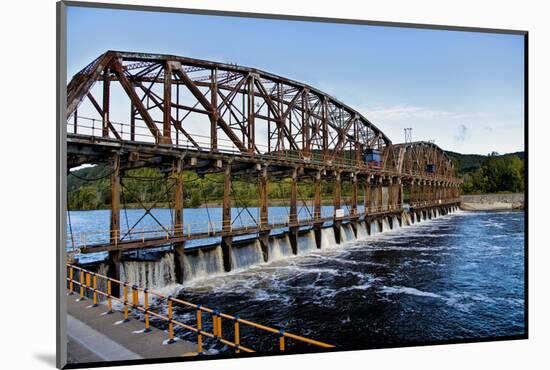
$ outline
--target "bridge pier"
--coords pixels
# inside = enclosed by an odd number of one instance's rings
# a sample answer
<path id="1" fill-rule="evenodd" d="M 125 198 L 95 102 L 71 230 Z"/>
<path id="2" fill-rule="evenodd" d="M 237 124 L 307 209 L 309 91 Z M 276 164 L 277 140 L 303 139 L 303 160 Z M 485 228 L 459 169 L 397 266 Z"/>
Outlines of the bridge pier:
<path id="1" fill-rule="evenodd" d="M 316 245 L 317 248 L 320 249 L 322 244 L 322 223 L 318 221 L 321 219 L 321 174 L 319 170 L 315 175 L 314 182 L 314 228 L 313 226 Z"/>
<path id="2" fill-rule="evenodd" d="M 270 234 L 269 230 L 265 231 L 261 231 L 258 236 L 259 242 L 260 242 L 260 246 L 262 253 L 264 263 L 269 261 L 269 234 Z"/>
<path id="3" fill-rule="evenodd" d="M 224 173 L 224 186 L 223 190 L 222 213 L 222 233 L 221 246 L 224 270 L 227 272 L 231 271 L 231 262 L 232 244 L 233 238 L 231 234 L 232 225 L 231 210 L 231 163 L 227 163 Z"/>
<path id="4" fill-rule="evenodd" d="M 260 227 L 259 239 L 264 261 L 264 262 L 268 262 L 269 258 L 269 231 L 268 227 L 269 223 L 268 216 L 268 189 L 267 185 L 268 181 L 267 174 L 267 167 L 263 166 L 258 175 L 259 197 L 260 205 L 259 203 L 260 217 L 259 221 Z"/>
<path id="5" fill-rule="evenodd" d="M 358 209 L 357 211 L 358 205 L 358 186 L 357 175 L 354 173 L 352 173 L 351 183 L 352 187 L 351 204 L 351 213 L 352 219 L 350 223 L 352 227 L 352 228 L 355 238 L 357 238 L 357 223 Z"/>
<path id="6" fill-rule="evenodd" d="M 403 208 L 403 182 L 401 178 L 399 176 L 397 179 L 396 190 L 397 192 L 396 197 L 396 201 L 397 209 L 400 210 Z"/>
<path id="7" fill-rule="evenodd" d="M 230 272 L 232 267 L 231 262 L 232 245 L 233 237 L 231 236 L 222 236 L 221 243 L 222 255 L 224 271 L 226 272 Z"/>
<path id="8" fill-rule="evenodd" d="M 117 245 L 120 240 L 120 190 L 121 186 L 120 177 L 120 158 L 118 154 L 115 154 L 112 162 L 113 170 L 110 181 L 111 189 L 111 205 L 110 228 L 110 245 Z M 109 252 L 108 257 L 108 263 L 107 276 L 120 281 L 121 280 L 120 267 L 122 252 L 121 250 L 114 250 Z M 117 283 L 112 286 L 112 295 L 116 297 L 120 297 L 120 287 Z"/>
<path id="9" fill-rule="evenodd" d="M 339 210 L 341 206 L 341 173 L 336 171 L 335 183 L 333 205 L 334 210 L 333 211 L 333 227 L 336 241 L 339 245 L 341 242 L 341 221 L 337 217 L 337 210 Z"/>
<path id="10" fill-rule="evenodd" d="M 387 182 L 388 194 L 388 200 L 387 209 L 389 210 L 393 210 L 394 208 L 394 195 L 395 191 L 394 186 L 394 182 L 393 177 L 389 177 Z M 390 223 L 390 228 L 391 226 L 391 221 Z"/>
<path id="11" fill-rule="evenodd" d="M 383 179 L 382 175 L 377 177 L 376 186 L 376 198 L 377 196 L 376 202 L 377 210 L 380 211 L 383 209 Z"/>
<path id="12" fill-rule="evenodd" d="M 298 230 L 299 228 L 295 226 L 298 222 L 297 207 L 297 169 L 293 168 L 291 176 L 291 190 L 290 201 L 289 224 L 289 236 L 292 252 L 295 256 L 298 254 Z"/>
<path id="13" fill-rule="evenodd" d="M 174 219 L 173 221 L 174 237 L 180 237 L 184 236 L 184 216 L 183 212 L 184 202 L 184 185 L 182 168 L 183 170 L 183 160 L 179 159 L 176 164 L 176 170 L 174 174 L 175 178 L 174 203 Z M 184 253 L 185 245 L 185 241 L 173 243 L 175 274 L 176 282 L 180 284 L 184 282 L 185 269 L 184 271 L 185 261 Z"/>

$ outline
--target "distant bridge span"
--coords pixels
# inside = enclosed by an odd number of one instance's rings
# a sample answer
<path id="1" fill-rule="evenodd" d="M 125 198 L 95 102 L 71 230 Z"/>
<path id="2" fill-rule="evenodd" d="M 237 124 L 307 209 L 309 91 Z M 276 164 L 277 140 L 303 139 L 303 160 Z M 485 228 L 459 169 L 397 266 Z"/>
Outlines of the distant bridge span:
<path id="1" fill-rule="evenodd" d="M 308 224 L 319 230 L 328 219 L 321 212 L 321 180 L 334 181 L 333 200 L 334 214 L 330 217 L 339 243 L 341 222 L 353 223 L 402 212 L 405 194 L 412 210 L 457 205 L 461 182 L 451 160 L 438 145 L 425 141 L 395 144 L 375 125 L 356 110 L 314 87 L 257 69 L 178 56 L 109 51 L 97 58 L 74 76 L 67 86 L 67 166 L 71 168 L 90 163 L 105 163 L 111 165 L 111 224 L 106 240 L 96 246 L 98 250 L 108 250 L 111 256 L 114 278 L 119 275 L 117 264 L 122 250 L 134 249 L 168 242 L 173 245 L 176 255 L 184 253 L 185 240 L 212 234 L 221 236 L 225 255 L 229 255 L 233 236 L 244 231 L 232 228 L 231 209 L 231 180 L 236 173 L 257 176 L 260 218 L 250 232 L 258 235 L 267 261 L 267 238 L 272 227 L 268 215 L 268 179 L 292 179 L 288 219 L 276 225 L 287 227 L 295 252 L 299 227 Z M 174 181 L 174 224 L 163 228 L 168 234 L 153 237 L 147 242 L 120 240 L 120 181 L 126 170 L 141 167 L 157 167 Z M 183 209 L 183 182 L 181 174 L 185 169 L 201 174 L 216 172 L 224 172 L 223 218 L 219 228 L 191 235 L 185 228 Z M 298 183 L 301 178 L 313 179 L 315 192 L 311 219 L 298 220 Z M 347 211 L 342 213 L 342 184 L 349 181 L 351 193 Z M 224 257 L 226 271 L 231 269 L 229 257 Z M 93 251 L 95 246 L 83 245 L 85 251 Z M 359 195 L 360 187 L 363 191 L 362 202 Z"/>

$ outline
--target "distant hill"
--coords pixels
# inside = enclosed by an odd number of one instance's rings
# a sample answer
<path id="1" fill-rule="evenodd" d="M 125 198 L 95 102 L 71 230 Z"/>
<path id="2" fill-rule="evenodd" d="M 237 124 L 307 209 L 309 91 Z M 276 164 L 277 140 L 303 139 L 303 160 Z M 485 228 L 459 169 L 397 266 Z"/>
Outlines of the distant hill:
<path id="1" fill-rule="evenodd" d="M 446 151 L 446 153 L 453 161 L 458 170 L 460 174 L 471 173 L 480 168 L 484 161 L 489 158 L 490 154 L 486 155 L 470 154 L 463 154 L 450 151 Z M 524 159 L 524 151 L 509 153 L 500 155 L 496 153 L 496 157 L 516 156 L 523 161 Z"/>

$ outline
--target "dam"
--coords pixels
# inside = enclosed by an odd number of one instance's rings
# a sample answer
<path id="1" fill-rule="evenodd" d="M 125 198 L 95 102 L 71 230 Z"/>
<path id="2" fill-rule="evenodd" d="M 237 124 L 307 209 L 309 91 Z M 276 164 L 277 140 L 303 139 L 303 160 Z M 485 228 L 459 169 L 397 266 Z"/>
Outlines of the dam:
<path id="1" fill-rule="evenodd" d="M 139 319 L 154 323 L 174 336 L 175 325 L 182 329 L 178 336 L 194 335 L 191 341 L 215 339 L 210 345 L 210 351 L 245 350 L 238 341 L 240 331 L 235 327 L 232 341 L 226 339 L 221 322 L 246 323 L 278 336 L 278 350 L 288 350 L 287 339 L 323 348 L 332 348 L 330 337 L 322 342 L 222 313 L 218 308 L 203 308 L 200 296 L 193 303 L 171 295 L 181 293 L 181 288 L 214 278 L 227 278 L 311 257 L 323 261 L 323 252 L 429 224 L 452 217 L 459 209 L 462 181 L 452 161 L 441 147 L 430 141 L 395 143 L 361 113 L 335 98 L 311 86 L 257 69 L 178 56 L 114 51 L 106 51 L 74 76 L 67 86 L 66 136 L 67 174 L 87 183 L 108 179 L 109 210 L 84 212 L 67 209 L 67 269 L 69 290 L 85 298 L 116 305 L 123 311 L 134 310 Z M 203 201 L 205 208 L 185 207 L 187 188 L 201 186 L 206 177 L 219 187 L 220 195 L 213 206 Z M 164 189 L 162 198 L 148 204 L 128 183 L 133 180 L 149 181 Z M 192 325 L 172 318 L 172 306 L 177 303 L 193 309 L 196 322 Z M 77 169 L 100 165 L 108 171 L 99 178 L 79 177 Z M 258 194 L 251 199 L 243 199 L 235 189 L 238 182 L 253 186 Z M 288 185 L 288 195 L 274 200 L 273 183 Z M 211 331 L 202 333 L 200 316 L 204 313 L 211 316 Z M 155 170 L 155 177 L 137 178 L 132 171 L 145 168 Z M 242 335 L 258 345 L 257 350 L 271 351 L 256 336 Z M 162 313 L 150 311 L 149 304 L 158 304 Z M 223 309 L 232 313 L 240 307 L 237 303 Z M 158 300 L 150 301 L 145 295 L 158 294 Z M 127 207 L 128 199 L 139 208 Z"/>

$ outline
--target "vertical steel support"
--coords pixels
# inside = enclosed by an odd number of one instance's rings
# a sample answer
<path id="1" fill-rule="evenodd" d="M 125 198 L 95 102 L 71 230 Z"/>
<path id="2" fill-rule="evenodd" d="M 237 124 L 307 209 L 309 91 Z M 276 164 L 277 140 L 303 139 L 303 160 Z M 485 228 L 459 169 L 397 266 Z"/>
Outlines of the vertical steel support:
<path id="1" fill-rule="evenodd" d="M 358 187 L 357 174 L 353 173 L 352 172 L 351 185 L 351 204 L 350 211 L 351 217 L 356 219 L 349 220 L 351 225 L 354 234 L 356 238 L 357 236 L 357 218 L 358 214 L 357 210 L 358 206 Z"/>
<path id="2" fill-rule="evenodd" d="M 102 129 L 102 137 L 109 137 L 109 127 L 108 122 L 109 124 L 110 102 L 110 73 L 109 68 L 105 68 L 103 75 L 103 106 Z"/>
<path id="3" fill-rule="evenodd" d="M 171 109 L 172 105 L 171 98 L 171 92 L 172 88 L 171 83 L 172 79 L 171 66 L 169 61 L 166 61 L 164 68 L 164 91 L 163 114 L 163 132 L 162 136 L 161 143 L 167 144 L 171 144 Z"/>
<path id="4" fill-rule="evenodd" d="M 135 141 L 135 116 L 136 110 L 134 105 L 131 101 L 130 110 L 130 139 L 131 141 Z"/>
<path id="5" fill-rule="evenodd" d="M 113 158 L 113 171 L 111 175 L 111 206 L 110 229 L 110 240 L 111 244 L 117 245 L 120 237 L 120 186 L 121 188 L 120 179 L 120 159 L 117 153 Z"/>
<path id="6" fill-rule="evenodd" d="M 328 134 L 329 136 L 328 129 L 328 100 L 325 96 L 323 99 L 322 106 L 322 142 L 323 158 L 326 160 L 328 157 Z"/>
<path id="7" fill-rule="evenodd" d="M 296 225 L 298 221 L 297 212 L 297 168 L 293 168 L 291 176 L 291 190 L 290 201 L 289 224 L 289 237 L 293 254 L 295 255 L 298 254 L 298 229 L 299 229 Z"/>
<path id="8" fill-rule="evenodd" d="M 221 243 L 223 259 L 224 269 L 226 272 L 231 271 L 231 260 L 232 238 L 231 198 L 231 163 L 227 163 L 224 173 L 224 186 L 222 206 L 222 238 Z"/>
<path id="9" fill-rule="evenodd" d="M 259 209 L 260 211 L 260 229 L 259 238 L 262 251 L 263 255 L 264 262 L 268 262 L 269 258 L 269 248 L 268 244 L 269 236 L 268 202 L 268 188 L 267 167 L 263 166 L 258 175 L 258 180 L 260 199 Z"/>
<path id="10" fill-rule="evenodd" d="M 211 151 L 217 151 L 218 147 L 217 125 L 218 121 L 218 105 L 217 100 L 218 96 L 217 75 L 217 68 L 213 68 L 211 72 L 211 105 L 213 109 L 210 115 L 210 122 L 211 124 L 210 129 L 211 147 Z"/>
<path id="11" fill-rule="evenodd" d="M 111 206 L 110 229 L 110 245 L 117 245 L 120 238 L 120 186 L 121 188 L 120 179 L 120 159 L 118 154 L 116 154 L 113 159 L 113 171 L 111 175 Z M 108 277 L 116 280 L 120 280 L 120 261 L 122 253 L 121 250 L 114 250 L 109 251 L 108 266 Z M 119 297 L 120 293 L 120 285 L 116 283 L 113 287 L 113 296 Z"/>
<path id="12" fill-rule="evenodd" d="M 353 176 L 351 180 L 352 189 L 351 200 L 351 216 L 357 216 L 358 198 L 358 185 L 357 176 L 356 174 L 352 174 Z"/>
<path id="13" fill-rule="evenodd" d="M 185 234 L 184 225 L 184 192 L 183 169 L 183 160 L 179 159 L 176 164 L 174 174 L 175 187 L 174 194 L 174 223 L 173 227 L 174 237 L 178 238 L 179 237 L 183 238 Z M 183 283 L 185 274 L 185 259 L 184 255 L 185 241 L 179 241 L 173 244 L 176 282 L 180 284 Z"/>
<path id="14" fill-rule="evenodd" d="M 247 93 L 248 100 L 247 109 L 248 107 L 247 127 L 248 145 L 247 149 L 249 154 L 254 153 L 255 141 L 255 121 L 254 92 L 254 78 L 255 78 L 253 74 L 251 74 L 248 79 L 248 89 Z"/>
<path id="15" fill-rule="evenodd" d="M 414 179 L 412 179 L 410 185 L 409 202 L 413 207 L 416 201 L 415 196 L 416 198 L 416 180 Z"/>
<path id="16" fill-rule="evenodd" d="M 393 210 L 394 208 L 394 194 L 395 192 L 393 179 L 391 176 L 388 180 L 388 210 Z"/>
<path id="17" fill-rule="evenodd" d="M 400 210 L 402 210 L 403 200 L 403 182 L 401 178 L 399 178 L 398 177 L 396 186 L 397 188 L 397 197 L 396 195 L 397 203 L 397 208 Z"/>
<path id="18" fill-rule="evenodd" d="M 267 167 L 264 166 L 260 171 L 258 177 L 259 190 L 260 200 L 260 228 L 268 227 L 269 223 L 268 216 L 268 184 L 267 171 Z"/>
<path id="19" fill-rule="evenodd" d="M 355 143 L 354 147 L 355 153 L 355 161 L 357 166 L 365 165 L 362 159 L 362 155 L 361 144 L 359 136 L 359 132 L 358 128 L 360 124 L 359 118 L 356 116 L 354 119 L 354 137 Z"/>
<path id="20" fill-rule="evenodd" d="M 419 180 L 421 181 L 420 186 L 420 201 L 421 203 L 425 203 L 428 200 L 426 196 L 426 180 Z"/>
<path id="21" fill-rule="evenodd" d="M 314 179 L 314 220 L 318 221 L 321 217 L 321 173 L 317 172 Z"/>
<path id="22" fill-rule="evenodd" d="M 290 207 L 289 222 L 291 225 L 297 223 L 298 220 L 297 215 L 297 170 L 295 167 L 292 171 L 291 180 L 291 186 L 290 203 Z"/>
<path id="23" fill-rule="evenodd" d="M 333 218 L 336 219 L 336 211 L 341 208 L 341 173 L 337 171 L 335 178 L 335 186 L 333 194 Z"/>
<path id="24" fill-rule="evenodd" d="M 303 153 L 304 157 L 309 158 L 311 157 L 311 149 L 310 132 L 309 105 L 308 97 L 309 91 L 306 87 L 302 92 L 302 143 Z"/>
<path id="25" fill-rule="evenodd" d="M 322 242 L 321 237 L 322 239 L 322 222 L 320 222 L 321 216 L 321 173 L 317 172 L 314 179 L 314 204 L 313 208 L 314 214 L 314 234 L 317 248 L 321 248 Z"/>
<path id="26" fill-rule="evenodd" d="M 339 245 L 341 242 L 341 220 L 337 219 L 336 211 L 341 208 L 341 173 L 337 171 L 335 178 L 335 183 L 333 205 L 333 227 L 336 241 Z"/>
<path id="27" fill-rule="evenodd" d="M 370 174 L 367 175 L 366 186 L 365 209 L 365 213 L 367 214 L 371 213 L 372 207 L 372 179 Z"/>
<path id="28" fill-rule="evenodd" d="M 376 182 L 377 190 L 376 188 L 377 194 L 377 205 L 378 211 L 380 211 L 384 208 L 383 205 L 383 178 L 380 176 L 379 175 Z"/>

